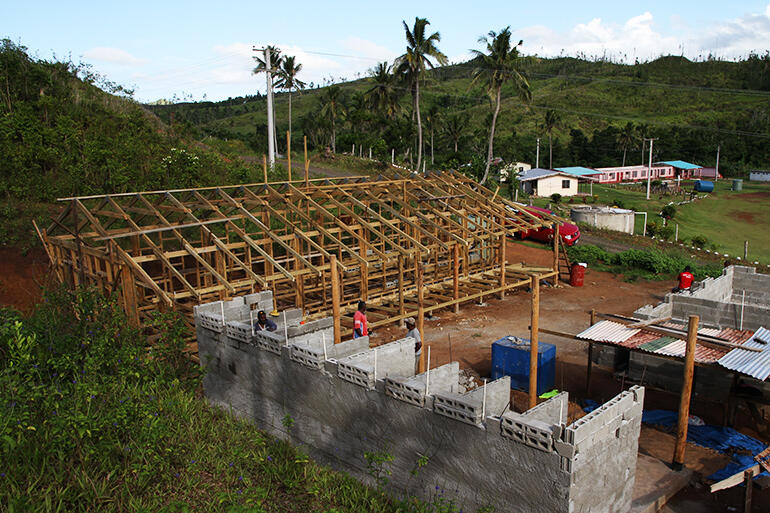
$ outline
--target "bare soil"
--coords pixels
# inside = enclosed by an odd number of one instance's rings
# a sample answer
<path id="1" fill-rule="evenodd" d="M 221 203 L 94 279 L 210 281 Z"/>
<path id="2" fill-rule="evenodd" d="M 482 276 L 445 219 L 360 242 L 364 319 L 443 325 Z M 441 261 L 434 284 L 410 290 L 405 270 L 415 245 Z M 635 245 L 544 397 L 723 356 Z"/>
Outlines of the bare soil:
<path id="1" fill-rule="evenodd" d="M 36 303 L 41 300 L 43 287 L 49 283 L 49 262 L 44 250 L 38 247 L 30 250 L 25 253 L 16 248 L 4 247 L 0 249 L 0 307 L 12 307 L 24 313 L 30 313 Z"/>

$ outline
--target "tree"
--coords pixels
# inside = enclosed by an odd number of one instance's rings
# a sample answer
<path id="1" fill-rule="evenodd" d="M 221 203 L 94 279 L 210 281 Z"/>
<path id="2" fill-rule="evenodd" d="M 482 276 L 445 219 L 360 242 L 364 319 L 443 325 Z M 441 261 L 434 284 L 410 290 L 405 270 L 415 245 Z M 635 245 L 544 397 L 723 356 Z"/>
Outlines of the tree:
<path id="1" fill-rule="evenodd" d="M 288 114 L 289 122 L 289 135 L 291 139 L 292 123 L 292 91 L 304 89 L 306 83 L 296 78 L 298 74 L 302 69 L 302 64 L 295 64 L 295 56 L 286 56 L 281 60 L 278 72 L 278 80 L 275 86 L 282 89 L 288 90 L 289 94 Z"/>
<path id="2" fill-rule="evenodd" d="M 452 114 L 444 118 L 443 128 L 444 132 L 450 139 L 453 143 L 454 147 L 454 153 L 458 153 L 458 143 L 465 133 L 467 126 L 466 119 L 457 114 Z"/>
<path id="3" fill-rule="evenodd" d="M 340 85 L 331 85 L 325 89 L 321 97 L 321 103 L 322 105 L 320 113 L 323 116 L 328 118 L 331 123 L 331 148 L 333 153 L 336 153 L 336 122 L 338 118 L 344 115 L 345 109 L 342 99 L 342 91 Z"/>
<path id="4" fill-rule="evenodd" d="M 373 109 L 378 112 L 387 120 L 393 120 L 401 109 L 398 102 L 399 94 L 396 87 L 396 77 L 392 72 L 393 68 L 386 61 L 377 64 L 374 68 L 370 70 L 370 75 L 373 80 L 373 84 L 365 93 L 365 97 Z"/>
<path id="5" fill-rule="evenodd" d="M 636 139 L 636 128 L 633 123 L 629 122 L 622 129 L 618 137 L 618 142 L 623 150 L 622 166 L 625 166 L 627 150 L 633 144 Z"/>
<path id="6" fill-rule="evenodd" d="M 522 67 L 523 59 L 519 54 L 519 48 L 524 42 L 520 40 L 517 45 L 512 46 L 510 40 L 511 36 L 510 27 L 506 27 L 498 33 L 491 31 L 486 36 L 479 37 L 479 42 L 486 45 L 487 54 L 477 50 L 471 50 L 477 61 L 477 66 L 473 73 L 473 83 L 481 79 L 486 83 L 488 94 L 494 99 L 495 108 L 492 116 L 488 147 L 487 159 L 484 173 L 479 183 L 483 184 L 488 177 L 490 165 L 493 155 L 493 145 L 496 123 L 500 108 L 502 87 L 505 83 L 512 82 L 516 93 L 521 100 L 526 104 L 531 100 L 531 91 Z"/>
<path id="7" fill-rule="evenodd" d="M 270 54 L 270 72 L 273 77 L 278 76 L 282 61 L 281 50 L 275 46 L 268 45 L 267 48 Z M 252 70 L 252 74 L 256 75 L 262 73 L 268 72 L 266 62 L 256 54 L 253 58 L 257 65 Z M 277 130 L 274 130 L 274 146 L 277 150 L 278 146 L 277 141 Z M 276 127 L 275 118 L 275 111 L 268 113 L 273 119 L 273 126 Z"/>
<path id="8" fill-rule="evenodd" d="M 428 67 L 433 68 L 432 58 L 442 65 L 447 64 L 448 60 L 446 56 L 438 50 L 436 43 L 440 42 L 440 35 L 437 31 L 426 38 L 425 29 L 429 23 L 427 19 L 416 17 L 412 31 L 404 21 L 402 21 L 404 27 L 407 44 L 406 53 L 396 59 L 396 68 L 399 73 L 404 75 L 409 81 L 413 96 L 413 104 L 417 122 L 418 132 L 418 143 L 417 148 L 418 154 L 417 167 L 419 171 L 422 161 L 422 147 L 423 143 L 422 132 L 422 124 L 419 107 L 420 93 L 420 81 Z"/>
<path id="9" fill-rule="evenodd" d="M 439 112 L 440 110 L 438 105 L 434 103 L 435 104 L 431 104 L 426 113 L 426 120 L 430 134 L 431 158 L 431 165 L 434 165 L 435 162 L 434 157 L 434 136 L 435 128 L 441 116 Z"/>
<path id="10" fill-rule="evenodd" d="M 549 169 L 553 169 L 552 154 L 553 156 L 552 133 L 553 129 L 559 124 L 560 120 L 559 115 L 552 109 L 548 109 L 545 113 L 543 127 L 545 131 L 548 135 L 549 141 Z"/>

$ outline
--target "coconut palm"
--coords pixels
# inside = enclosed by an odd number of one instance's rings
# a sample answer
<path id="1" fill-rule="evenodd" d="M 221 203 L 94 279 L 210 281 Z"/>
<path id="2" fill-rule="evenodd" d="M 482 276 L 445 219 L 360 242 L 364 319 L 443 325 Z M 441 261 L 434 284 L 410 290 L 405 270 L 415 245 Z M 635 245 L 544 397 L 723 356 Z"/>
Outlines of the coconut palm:
<path id="1" fill-rule="evenodd" d="M 431 157 L 431 165 L 434 165 L 434 139 L 435 129 L 441 117 L 439 107 L 436 103 L 431 104 L 426 113 L 426 121 L 430 135 Z"/>
<path id="2" fill-rule="evenodd" d="M 321 97 L 321 102 L 322 106 L 320 112 L 321 116 L 327 117 L 331 123 L 331 148 L 333 153 L 336 153 L 336 122 L 338 118 L 344 115 L 345 109 L 342 99 L 342 91 L 339 85 L 331 85 L 325 89 Z"/>
<path id="3" fill-rule="evenodd" d="M 555 127 L 559 124 L 560 118 L 558 114 L 552 109 L 548 109 L 545 113 L 544 119 L 543 128 L 548 135 L 549 141 L 549 169 L 553 169 L 552 154 L 552 132 Z"/>
<path id="4" fill-rule="evenodd" d="M 374 68 L 370 70 L 370 76 L 373 80 L 373 84 L 365 93 L 365 97 L 375 111 L 379 112 L 386 120 L 393 120 L 399 112 L 398 93 L 396 85 L 396 77 L 392 72 L 394 68 L 385 61 L 377 64 Z"/>
<path id="5" fill-rule="evenodd" d="M 519 53 L 519 48 L 524 42 L 520 40 L 517 45 L 511 45 L 511 36 L 510 27 L 506 27 L 498 33 L 490 31 L 487 36 L 479 37 L 479 42 L 486 45 L 487 54 L 477 50 L 471 50 L 476 58 L 476 67 L 473 73 L 473 80 L 472 84 L 480 80 L 484 81 L 487 87 L 488 94 L 494 99 L 495 107 L 492 117 L 489 136 L 487 160 L 484 173 L 480 181 L 481 185 L 485 182 L 489 174 L 490 163 L 493 157 L 493 143 L 495 132 L 495 127 L 500 108 L 502 86 L 506 83 L 513 82 L 514 89 L 519 98 L 526 104 L 531 101 L 531 93 L 528 81 L 522 68 L 523 60 Z"/>
<path id="6" fill-rule="evenodd" d="M 292 91 L 304 89 L 305 83 L 296 77 L 302 69 L 302 64 L 296 64 L 294 56 L 286 56 L 281 60 L 278 72 L 278 80 L 275 86 L 282 89 L 288 90 L 289 94 L 288 112 L 289 124 L 289 135 L 291 138 L 292 124 Z"/>
<path id="7" fill-rule="evenodd" d="M 404 75 L 409 81 L 413 97 L 414 115 L 416 116 L 418 131 L 418 142 L 417 149 L 418 153 L 417 164 L 417 169 L 420 169 L 422 158 L 422 147 L 423 143 L 422 130 L 422 124 L 419 107 L 420 95 L 420 83 L 427 68 L 434 68 L 431 58 L 439 64 L 443 65 L 448 62 L 447 57 L 439 51 L 436 45 L 440 40 L 440 35 L 437 31 L 426 37 L 425 28 L 430 24 L 427 19 L 416 17 L 413 28 L 411 30 L 404 20 L 403 23 L 407 42 L 406 53 L 397 58 L 396 67 L 399 73 Z"/>
<path id="8" fill-rule="evenodd" d="M 633 123 L 629 122 L 622 128 L 618 136 L 618 142 L 623 150 L 623 155 L 622 166 L 625 166 L 627 150 L 633 144 L 636 139 L 637 134 L 635 125 Z"/>
<path id="9" fill-rule="evenodd" d="M 455 155 L 458 151 L 458 145 L 459 141 L 463 136 L 468 128 L 466 119 L 457 114 L 451 114 L 444 119 L 443 128 L 444 132 L 449 138 L 453 142 Z"/>

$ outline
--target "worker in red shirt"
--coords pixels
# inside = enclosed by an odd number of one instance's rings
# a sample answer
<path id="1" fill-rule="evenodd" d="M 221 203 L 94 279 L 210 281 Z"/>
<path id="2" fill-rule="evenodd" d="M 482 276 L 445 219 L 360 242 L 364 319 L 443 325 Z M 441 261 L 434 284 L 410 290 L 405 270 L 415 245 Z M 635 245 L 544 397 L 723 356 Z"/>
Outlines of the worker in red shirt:
<path id="1" fill-rule="evenodd" d="M 358 301 L 358 308 L 354 315 L 354 329 L 353 338 L 357 338 L 369 335 L 368 325 L 366 315 L 366 303 L 363 301 Z"/>
<path id="2" fill-rule="evenodd" d="M 694 280 L 694 276 L 691 271 L 691 267 L 689 265 L 685 267 L 684 271 L 679 274 L 678 279 L 679 281 L 678 286 L 671 290 L 673 292 L 690 291 L 692 284 Z"/>

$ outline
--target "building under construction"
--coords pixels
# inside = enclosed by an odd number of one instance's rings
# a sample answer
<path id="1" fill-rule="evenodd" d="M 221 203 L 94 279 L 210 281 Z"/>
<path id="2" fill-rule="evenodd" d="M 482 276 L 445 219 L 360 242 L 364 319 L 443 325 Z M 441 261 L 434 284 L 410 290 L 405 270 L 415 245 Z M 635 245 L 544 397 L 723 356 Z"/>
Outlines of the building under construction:
<path id="1" fill-rule="evenodd" d="M 466 302 L 504 294 L 508 290 L 529 285 L 533 274 L 544 280 L 558 275 L 559 240 L 554 240 L 553 266 L 539 268 L 506 262 L 505 239 L 522 231 L 552 226 L 564 220 L 547 214 L 534 215 L 456 172 L 310 180 L 104 195 L 60 199 L 66 207 L 50 226 L 39 233 L 58 279 L 69 286 L 94 285 L 108 293 L 117 292 L 132 324 L 143 327 L 153 311 L 171 309 L 182 312 L 192 327 L 193 305 L 269 289 L 274 292 L 275 308 L 299 307 L 309 319 L 333 313 L 342 323 L 337 339 L 353 326 L 349 314 L 361 298 L 367 301 L 371 327 Z"/>

